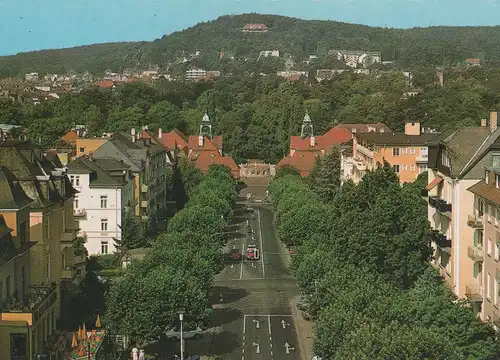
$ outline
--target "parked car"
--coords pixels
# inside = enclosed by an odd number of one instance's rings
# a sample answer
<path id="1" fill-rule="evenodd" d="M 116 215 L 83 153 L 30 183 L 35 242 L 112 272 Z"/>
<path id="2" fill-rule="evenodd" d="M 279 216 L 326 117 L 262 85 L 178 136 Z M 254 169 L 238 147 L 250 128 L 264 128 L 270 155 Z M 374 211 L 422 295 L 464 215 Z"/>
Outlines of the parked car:
<path id="1" fill-rule="evenodd" d="M 201 337 L 203 332 L 203 331 L 200 327 L 196 327 L 196 329 L 190 330 L 183 330 L 183 339 L 197 339 Z M 180 330 L 178 330 L 174 328 L 169 331 L 167 331 L 166 336 L 167 339 L 172 340 L 180 340 L 181 334 L 180 335 Z"/>
<path id="2" fill-rule="evenodd" d="M 249 212 L 254 212 L 254 208 L 250 206 L 247 205 L 245 208 L 246 211 Z"/>
<path id="3" fill-rule="evenodd" d="M 232 249 L 230 255 L 231 259 L 235 261 L 236 261 L 241 259 L 241 253 L 239 249 Z"/>

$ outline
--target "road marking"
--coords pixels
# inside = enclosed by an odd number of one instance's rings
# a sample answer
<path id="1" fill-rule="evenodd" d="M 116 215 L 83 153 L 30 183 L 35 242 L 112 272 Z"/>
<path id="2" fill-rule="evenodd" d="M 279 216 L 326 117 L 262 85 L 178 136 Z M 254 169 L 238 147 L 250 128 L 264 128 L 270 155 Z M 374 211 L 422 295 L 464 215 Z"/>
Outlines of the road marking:
<path id="1" fill-rule="evenodd" d="M 260 345 L 258 343 L 254 342 L 252 344 L 255 348 L 256 346 L 256 353 L 259 354 L 260 352 Z"/>
<path id="2" fill-rule="evenodd" d="M 271 342 L 270 345 L 271 349 L 273 346 L 273 344 Z"/>
<path id="3" fill-rule="evenodd" d="M 286 354 L 290 354 L 290 351 L 295 351 L 295 348 L 288 344 L 288 342 L 285 343 L 285 348 Z"/>
<path id="4" fill-rule="evenodd" d="M 257 329 L 261 328 L 260 327 L 260 322 L 256 319 L 251 320 L 255 323 Z"/>
<path id="5" fill-rule="evenodd" d="M 261 254 L 262 268 L 263 276 L 265 279 L 265 274 L 264 255 L 263 242 L 262 233 L 261 218 L 260 214 L 260 210 L 258 210 L 258 217 L 259 229 L 259 233 L 261 249 Z"/>
<path id="6" fill-rule="evenodd" d="M 286 329 L 287 326 L 291 326 L 290 325 L 288 322 L 287 324 L 285 320 L 281 320 L 282 328 L 285 329 Z"/>
<path id="7" fill-rule="evenodd" d="M 246 332 L 246 321 L 247 315 L 244 315 L 243 331 L 243 334 L 247 333 Z"/>
<path id="8" fill-rule="evenodd" d="M 269 335 L 271 335 L 271 319 L 269 315 L 268 317 L 268 327 Z M 270 340 L 272 340 L 271 338 L 270 336 Z"/>
<path id="9" fill-rule="evenodd" d="M 245 238 L 243 238 L 241 257 L 240 270 L 240 281 L 243 277 L 243 272 L 244 256 L 245 240 Z"/>
<path id="10" fill-rule="evenodd" d="M 272 315 L 273 314 L 246 314 L 245 317 L 267 317 L 293 317 L 293 315 L 289 314 L 284 314 L 280 315 L 276 314 Z"/>

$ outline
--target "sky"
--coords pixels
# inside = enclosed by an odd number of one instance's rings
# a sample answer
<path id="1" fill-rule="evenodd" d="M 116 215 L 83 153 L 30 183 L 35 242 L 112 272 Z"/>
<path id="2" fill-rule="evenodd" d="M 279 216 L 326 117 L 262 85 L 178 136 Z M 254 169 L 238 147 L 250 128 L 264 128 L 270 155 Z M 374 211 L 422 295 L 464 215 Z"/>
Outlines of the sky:
<path id="1" fill-rule="evenodd" d="M 305 19 L 332 20 L 376 26 L 404 28 L 444 25 L 498 25 L 500 17 L 500 0 L 0 0 L 0 55 L 8 55 L 26 51 L 67 47 L 107 42 L 153 40 L 167 34 L 187 28 L 203 21 L 213 20 L 222 15 L 239 14 L 252 12 L 290 16 Z"/>

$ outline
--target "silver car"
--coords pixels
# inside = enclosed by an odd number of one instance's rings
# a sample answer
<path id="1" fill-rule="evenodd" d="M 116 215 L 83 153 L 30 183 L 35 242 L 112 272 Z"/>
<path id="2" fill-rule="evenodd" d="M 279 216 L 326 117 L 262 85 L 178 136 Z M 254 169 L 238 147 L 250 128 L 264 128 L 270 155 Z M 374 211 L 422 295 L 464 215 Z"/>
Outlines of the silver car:
<path id="1" fill-rule="evenodd" d="M 191 330 L 183 330 L 183 339 L 197 339 L 201 337 L 203 332 L 203 330 L 199 327 L 195 328 L 197 329 Z M 179 331 L 175 329 L 172 329 L 166 333 L 166 338 L 170 340 L 180 340 L 181 336 L 180 329 Z"/>

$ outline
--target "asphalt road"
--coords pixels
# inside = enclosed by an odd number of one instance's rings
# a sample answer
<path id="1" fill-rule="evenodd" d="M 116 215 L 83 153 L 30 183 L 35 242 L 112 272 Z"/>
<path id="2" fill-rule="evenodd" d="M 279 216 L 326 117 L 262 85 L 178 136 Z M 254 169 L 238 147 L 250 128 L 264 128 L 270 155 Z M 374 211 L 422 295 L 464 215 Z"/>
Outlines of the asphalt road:
<path id="1" fill-rule="evenodd" d="M 185 353 L 200 355 L 204 358 L 220 360 L 300 360 L 300 351 L 290 304 L 291 299 L 300 293 L 293 277 L 288 269 L 289 257 L 287 250 L 277 238 L 273 222 L 274 218 L 273 210 L 268 205 L 252 204 L 254 214 L 243 211 L 243 205 L 238 205 L 234 212 L 234 219 L 230 229 L 231 234 L 225 250 L 226 256 L 225 267 L 215 280 L 212 302 L 216 308 L 210 319 L 212 325 L 199 340 L 185 340 Z M 238 249 L 245 256 L 248 244 L 255 244 L 261 251 L 260 260 L 248 260 L 244 257 L 236 261 L 231 259 L 230 254 L 233 248 Z M 178 353 L 180 347 L 177 342 L 162 344 L 159 353 Z M 220 293 L 223 301 L 219 302 Z"/>

